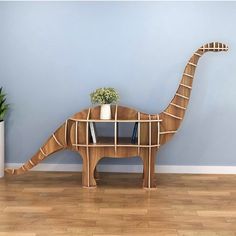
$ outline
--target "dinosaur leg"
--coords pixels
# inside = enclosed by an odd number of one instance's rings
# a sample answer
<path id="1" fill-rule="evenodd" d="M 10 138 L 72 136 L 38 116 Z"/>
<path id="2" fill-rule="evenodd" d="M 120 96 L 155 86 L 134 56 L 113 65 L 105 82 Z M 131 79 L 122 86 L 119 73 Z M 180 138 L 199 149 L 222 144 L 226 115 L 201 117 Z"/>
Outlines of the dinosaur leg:
<path id="1" fill-rule="evenodd" d="M 97 165 L 98 163 L 103 157 L 97 155 L 93 155 L 93 157 L 90 162 L 90 170 L 91 180 L 90 182 L 91 186 L 96 186 L 96 180 L 99 180 L 99 173 L 97 171 Z"/>
<path id="2" fill-rule="evenodd" d="M 26 172 L 35 166 L 40 162 L 45 159 L 50 155 L 65 148 L 66 147 L 66 143 L 65 134 L 66 136 L 67 123 L 65 123 L 58 129 L 36 153 L 31 159 L 19 168 L 17 169 L 5 169 L 5 171 L 7 174 L 14 175 L 22 174 Z"/>
<path id="3" fill-rule="evenodd" d="M 151 189 L 149 188 L 154 188 L 156 187 L 155 172 L 155 166 L 156 152 L 153 148 L 149 150 L 147 149 L 146 149 L 142 156 L 141 156 L 143 160 L 143 187 L 146 188 Z"/>
<path id="4" fill-rule="evenodd" d="M 79 152 L 81 156 L 83 161 L 82 174 L 82 183 L 83 187 L 87 188 L 90 187 L 91 176 L 90 175 L 90 162 L 89 164 L 90 159 L 87 151 L 86 148 L 81 148 L 80 152 Z"/>
<path id="5" fill-rule="evenodd" d="M 96 187 L 97 185 L 95 178 L 96 168 L 97 164 L 102 157 L 98 155 L 96 155 L 96 153 L 93 148 L 89 150 L 81 150 L 80 153 L 82 157 L 83 161 L 82 179 L 82 183 L 83 187 Z M 89 157 L 92 156 L 92 158 Z"/>

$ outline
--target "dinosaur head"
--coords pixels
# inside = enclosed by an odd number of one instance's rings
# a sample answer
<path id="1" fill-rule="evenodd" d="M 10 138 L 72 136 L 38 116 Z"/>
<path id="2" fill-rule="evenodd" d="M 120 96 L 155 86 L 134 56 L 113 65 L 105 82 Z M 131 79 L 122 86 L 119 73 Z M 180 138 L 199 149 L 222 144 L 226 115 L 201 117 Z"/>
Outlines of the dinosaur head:
<path id="1" fill-rule="evenodd" d="M 217 42 L 212 42 L 207 44 L 206 44 L 198 49 L 198 51 L 202 52 L 206 52 L 210 51 L 215 52 L 224 51 L 228 51 L 228 46 L 225 44 Z"/>

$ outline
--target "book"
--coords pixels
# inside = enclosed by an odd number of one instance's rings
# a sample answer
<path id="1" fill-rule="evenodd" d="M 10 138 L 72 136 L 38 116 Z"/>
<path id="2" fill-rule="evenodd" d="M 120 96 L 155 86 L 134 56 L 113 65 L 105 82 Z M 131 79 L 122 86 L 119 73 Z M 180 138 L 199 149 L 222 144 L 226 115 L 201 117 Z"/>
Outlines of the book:
<path id="1" fill-rule="evenodd" d="M 131 143 L 134 144 L 135 144 L 137 135 L 138 123 L 139 122 L 135 122 L 132 135 L 131 139 Z"/>
<path id="2" fill-rule="evenodd" d="M 94 122 L 89 122 L 90 127 L 90 131 L 92 138 L 93 143 L 96 144 L 97 140 L 96 139 L 96 135 L 95 126 Z"/>

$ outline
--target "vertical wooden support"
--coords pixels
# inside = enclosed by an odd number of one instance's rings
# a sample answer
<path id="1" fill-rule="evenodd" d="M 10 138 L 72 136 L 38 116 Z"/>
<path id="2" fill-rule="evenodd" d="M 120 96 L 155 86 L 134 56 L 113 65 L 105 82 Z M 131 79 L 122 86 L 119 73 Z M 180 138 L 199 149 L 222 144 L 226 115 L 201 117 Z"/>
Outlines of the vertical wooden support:
<path id="1" fill-rule="evenodd" d="M 157 146 L 158 150 L 160 146 L 160 131 L 161 133 L 160 128 L 160 118 L 158 114 L 157 115 L 157 121 L 158 119 L 157 128 Z"/>
<path id="2" fill-rule="evenodd" d="M 114 141 L 115 155 L 117 154 L 117 140 L 118 139 L 117 135 L 118 137 L 117 132 L 117 115 L 118 107 L 116 104 L 115 111 L 115 115 L 114 130 Z"/>
<path id="3" fill-rule="evenodd" d="M 75 121 L 76 125 L 75 126 L 75 139 L 76 149 L 78 152 L 78 145 L 77 147 L 78 143 L 78 121 Z"/>
<path id="4" fill-rule="evenodd" d="M 151 155 L 152 147 L 151 149 L 152 142 L 151 138 L 152 136 L 152 132 L 151 134 L 152 130 L 151 121 L 150 122 L 151 118 L 151 117 L 149 114 L 149 133 L 148 131 L 149 135 L 149 140 L 148 155 L 148 188 L 151 188 Z"/>
<path id="5" fill-rule="evenodd" d="M 140 154 L 140 112 L 138 112 L 138 157 Z"/>
<path id="6" fill-rule="evenodd" d="M 67 145 L 67 132 L 68 124 L 68 120 L 66 120 L 65 125 L 65 130 L 64 135 L 65 145 Z"/>
<path id="7" fill-rule="evenodd" d="M 88 185 L 86 186 L 90 187 L 90 163 L 89 148 L 89 123 L 90 112 L 90 108 L 89 108 L 87 116 L 86 129 L 86 151 L 87 167 L 87 183 Z"/>
<path id="8" fill-rule="evenodd" d="M 148 141 L 148 147 L 141 150 L 144 167 L 143 180 L 143 187 L 149 189 L 154 188 L 156 187 L 155 176 L 155 168 L 156 150 L 157 150 L 155 145 L 158 140 L 158 138 L 155 138 L 155 140 L 152 140 L 153 135 L 152 135 L 154 131 L 152 126 L 153 124 L 152 119 L 154 119 L 155 118 L 150 115 L 148 115 L 148 121 L 147 119 L 148 127 L 147 133 Z M 158 122 L 160 121 L 155 121 Z"/>

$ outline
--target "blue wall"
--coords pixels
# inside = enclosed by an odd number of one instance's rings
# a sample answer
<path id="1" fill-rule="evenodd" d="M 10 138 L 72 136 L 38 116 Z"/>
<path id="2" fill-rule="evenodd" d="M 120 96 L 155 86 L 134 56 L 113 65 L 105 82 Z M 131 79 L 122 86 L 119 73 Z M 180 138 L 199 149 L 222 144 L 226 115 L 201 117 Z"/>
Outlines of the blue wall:
<path id="1" fill-rule="evenodd" d="M 179 131 L 170 142 L 161 149 L 157 164 L 188 165 L 236 165 L 235 147 L 236 119 L 236 37 L 235 29 L 236 15 L 236 3 L 232 2 L 93 2 L 0 2 L 0 83 L 6 90 L 11 107 L 7 120 L 6 135 L 6 158 L 8 163 L 16 163 L 26 161 L 43 143 L 52 132 L 68 117 L 86 107 L 90 106 L 89 93 L 97 87 L 110 86 L 117 88 L 121 96 L 121 104 L 133 107 L 148 113 L 156 113 L 163 110 L 174 94 L 186 63 L 193 51 L 203 44 L 212 41 L 223 41 L 231 47 L 228 53 L 209 53 L 202 58 L 199 64 L 190 104 L 184 121 Z M 82 160 L 74 153 L 62 152 L 55 155 L 46 162 L 61 163 L 78 163 Z M 139 159 L 114 161 L 118 163 L 140 163 Z M 105 160 L 106 164 L 115 160 Z"/>

